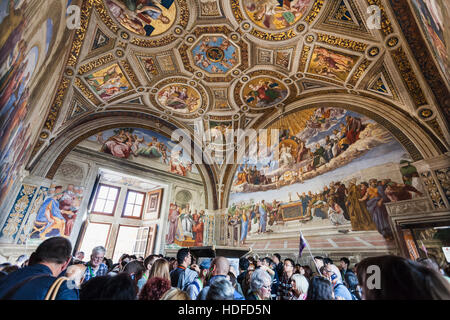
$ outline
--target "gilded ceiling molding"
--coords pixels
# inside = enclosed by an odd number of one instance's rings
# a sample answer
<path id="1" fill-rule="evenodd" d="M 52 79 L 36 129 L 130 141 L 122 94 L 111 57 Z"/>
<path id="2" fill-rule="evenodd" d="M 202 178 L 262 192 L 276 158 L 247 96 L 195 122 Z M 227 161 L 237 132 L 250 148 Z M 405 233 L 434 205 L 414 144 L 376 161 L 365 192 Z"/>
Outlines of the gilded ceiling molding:
<path id="1" fill-rule="evenodd" d="M 348 82 L 350 85 L 355 86 L 358 81 L 370 65 L 371 63 L 371 61 L 365 58 L 364 58 L 362 62 L 360 63 L 358 67 L 354 72 L 349 82 Z"/>
<path id="2" fill-rule="evenodd" d="M 108 13 L 103 1 L 104 0 L 93 0 L 95 3 L 95 8 L 100 17 L 103 22 L 112 32 L 116 33 L 119 29 L 118 25 L 115 23 Z"/>
<path id="3" fill-rule="evenodd" d="M 383 1 L 379 0 L 367 0 L 368 4 L 371 5 L 375 5 L 379 7 L 381 12 L 381 29 L 385 37 L 394 32 L 393 29 L 392 24 L 387 15 L 384 6 L 380 3 Z"/>
<path id="4" fill-rule="evenodd" d="M 360 52 L 365 52 L 367 48 L 368 45 L 364 43 L 352 40 L 326 34 L 322 33 L 318 33 L 317 36 L 317 42 L 320 42 L 346 49 L 349 49 L 353 51 Z"/>
<path id="5" fill-rule="evenodd" d="M 417 107 L 427 104 L 426 99 L 410 63 L 402 47 L 396 49 L 391 51 L 391 55 L 401 75 L 410 95 L 411 95 L 416 106 Z"/>
<path id="6" fill-rule="evenodd" d="M 248 33 L 255 37 L 263 40 L 274 41 L 282 41 L 291 39 L 295 37 L 297 35 L 292 31 L 294 30 L 288 30 L 284 32 L 274 33 L 269 33 L 258 30 L 254 28 Z"/>
<path id="7" fill-rule="evenodd" d="M 79 67 L 78 72 L 79 76 L 89 72 L 114 60 L 116 58 L 110 53 L 107 54 L 107 55 L 100 57 L 95 60 L 85 64 Z"/>
<path id="8" fill-rule="evenodd" d="M 310 12 L 306 18 L 303 20 L 306 22 L 310 25 L 312 24 L 317 17 L 320 11 L 323 6 L 324 2 L 324 0 L 316 0 Z"/>
<path id="9" fill-rule="evenodd" d="M 74 83 L 83 94 L 84 96 L 90 100 L 93 104 L 97 106 L 101 104 L 101 101 L 97 99 L 97 98 L 88 87 L 84 84 L 82 80 L 77 77 L 76 79 L 75 77 Z"/>
<path id="10" fill-rule="evenodd" d="M 307 45 L 304 45 L 301 53 L 299 66 L 298 68 L 298 72 L 305 72 L 306 67 L 307 65 L 307 61 L 309 57 L 309 55 L 311 51 L 311 47 Z"/>
<path id="11" fill-rule="evenodd" d="M 128 76 L 128 77 L 134 85 L 135 87 L 139 87 L 141 85 L 137 77 L 130 64 L 127 60 L 123 60 L 119 62 L 120 64 L 123 68 Z"/>

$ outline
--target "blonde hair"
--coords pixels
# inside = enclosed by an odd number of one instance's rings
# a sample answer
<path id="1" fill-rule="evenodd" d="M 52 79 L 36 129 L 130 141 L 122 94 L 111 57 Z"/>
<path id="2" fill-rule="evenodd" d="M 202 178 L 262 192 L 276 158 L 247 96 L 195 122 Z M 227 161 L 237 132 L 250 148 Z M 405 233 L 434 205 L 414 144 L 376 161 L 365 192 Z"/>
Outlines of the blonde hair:
<path id="1" fill-rule="evenodd" d="M 186 292 L 174 287 L 173 287 L 167 291 L 160 299 L 161 300 L 191 300 L 189 295 Z"/>
<path id="2" fill-rule="evenodd" d="M 166 259 L 162 258 L 160 258 L 155 261 L 152 266 L 149 273 L 149 279 L 154 277 L 158 277 L 162 278 L 167 279 L 171 281 L 169 270 L 169 263 Z"/>
<path id="3" fill-rule="evenodd" d="M 296 287 L 300 293 L 305 294 L 307 294 L 309 286 L 308 279 L 307 281 L 306 277 L 300 274 L 295 274 L 292 276 L 292 280 L 295 281 L 296 285 Z"/>

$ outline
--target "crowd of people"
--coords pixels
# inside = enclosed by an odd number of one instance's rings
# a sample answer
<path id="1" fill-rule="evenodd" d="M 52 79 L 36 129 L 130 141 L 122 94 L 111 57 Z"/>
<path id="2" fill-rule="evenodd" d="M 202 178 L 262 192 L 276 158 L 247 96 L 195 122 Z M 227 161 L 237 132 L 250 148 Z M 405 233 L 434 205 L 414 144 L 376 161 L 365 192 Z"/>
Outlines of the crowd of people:
<path id="1" fill-rule="evenodd" d="M 419 299 L 446 300 L 450 299 L 450 271 L 448 265 L 443 271 L 431 258 L 424 258 L 414 261 L 398 256 L 390 255 L 366 258 L 352 267 L 348 258 L 342 257 L 337 265 L 330 258 L 317 256 L 310 260 L 313 266 L 296 264 L 291 258 L 282 259 L 278 253 L 264 257 L 240 257 L 239 262 L 239 270 L 235 270 L 226 257 L 204 258 L 201 261 L 186 248 L 178 250 L 176 258 L 153 254 L 145 258 L 126 254 L 122 255 L 116 264 L 105 257 L 106 250 L 101 245 L 93 249 L 88 261 L 84 262 L 84 252 L 78 252 L 73 258 L 71 242 L 63 237 L 54 237 L 43 241 L 27 260 L 22 256 L 15 265 L 7 263 L 0 266 L 0 299 L 5 300 L 203 300 L 372 300 Z M 374 270 L 379 270 L 379 274 L 373 274 Z"/>

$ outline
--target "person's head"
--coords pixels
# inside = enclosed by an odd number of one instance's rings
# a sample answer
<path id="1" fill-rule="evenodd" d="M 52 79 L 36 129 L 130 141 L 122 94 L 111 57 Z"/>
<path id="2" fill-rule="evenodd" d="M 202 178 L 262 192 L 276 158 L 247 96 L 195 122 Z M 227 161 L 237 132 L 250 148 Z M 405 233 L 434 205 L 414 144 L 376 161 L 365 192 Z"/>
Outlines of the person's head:
<path id="1" fill-rule="evenodd" d="M 171 283 L 169 279 L 157 277 L 153 277 L 148 280 L 142 289 L 139 295 L 139 300 L 159 300 L 171 287 Z"/>
<path id="2" fill-rule="evenodd" d="M 343 256 L 340 260 L 340 265 L 341 269 L 346 270 L 349 268 L 350 264 L 350 262 L 348 258 L 344 257 Z"/>
<path id="3" fill-rule="evenodd" d="M 154 262 L 158 259 L 159 259 L 159 256 L 157 255 L 152 254 L 145 258 L 143 262 L 146 270 L 150 270 Z"/>
<path id="4" fill-rule="evenodd" d="M 284 269 L 283 269 L 285 273 L 289 276 L 291 276 L 294 272 L 294 270 L 295 264 L 293 260 L 289 258 L 286 258 L 284 261 Z"/>
<path id="5" fill-rule="evenodd" d="M 207 294 L 206 296 L 206 300 L 233 300 L 234 298 L 234 292 L 235 290 L 232 284 L 229 280 L 225 279 L 221 279 L 216 281 L 215 281 L 211 284 Z"/>
<path id="6" fill-rule="evenodd" d="M 93 248 L 90 259 L 90 264 L 91 264 L 93 268 L 97 268 L 103 261 L 106 251 L 106 249 L 102 246 L 98 246 L 94 248 Z"/>
<path id="7" fill-rule="evenodd" d="M 145 269 L 143 263 L 137 260 L 133 260 L 128 263 L 124 268 L 122 272 L 128 274 L 132 280 L 136 283 L 141 279 L 145 271 Z"/>
<path id="8" fill-rule="evenodd" d="M 72 257 L 72 246 L 69 240 L 63 237 L 53 237 L 46 240 L 40 244 L 32 256 L 33 262 L 35 264 L 37 263 L 47 265 L 51 270 L 54 276 L 58 276 L 62 271 L 66 269 L 70 262 Z"/>
<path id="9" fill-rule="evenodd" d="M 277 264 L 279 264 L 281 262 L 281 258 L 280 254 L 276 253 L 275 253 L 272 258 L 273 261 Z"/>
<path id="10" fill-rule="evenodd" d="M 325 278 L 316 276 L 311 279 L 308 289 L 307 298 L 305 299 L 310 300 L 333 300 L 333 290 L 330 281 Z"/>
<path id="11" fill-rule="evenodd" d="M 167 291 L 160 299 L 161 300 L 191 300 L 189 296 L 186 292 L 179 289 L 180 288 L 175 288 L 173 287 Z"/>
<path id="12" fill-rule="evenodd" d="M 305 265 L 303 266 L 302 267 L 303 271 L 304 269 L 304 273 L 303 275 L 308 279 L 310 279 L 312 275 L 312 273 L 313 273 L 311 268 L 309 267 L 311 266 Z"/>
<path id="13" fill-rule="evenodd" d="M 219 256 L 215 258 L 214 258 L 211 264 L 210 270 L 212 276 L 221 275 L 227 275 L 229 271 L 230 267 L 230 265 L 228 259 L 224 257 Z"/>
<path id="14" fill-rule="evenodd" d="M 187 267 L 191 264 L 191 260 L 192 261 L 190 252 L 188 248 L 183 248 L 179 250 L 178 249 L 177 258 L 177 262 L 180 267 L 181 265 Z"/>
<path id="15" fill-rule="evenodd" d="M 318 266 L 316 267 L 320 269 L 324 264 L 324 258 L 320 256 L 316 256 L 314 257 L 315 265 Z"/>
<path id="16" fill-rule="evenodd" d="M 153 264 L 150 270 L 149 275 L 149 279 L 155 277 L 163 278 L 169 280 L 170 280 L 169 266 L 169 262 L 165 259 L 159 258 Z"/>
<path id="17" fill-rule="evenodd" d="M 112 270 L 113 268 L 113 264 L 112 260 L 105 257 L 103 261 L 103 262 L 108 268 L 108 270 Z"/>
<path id="18" fill-rule="evenodd" d="M 294 274 L 292 277 L 291 282 L 293 290 L 297 290 L 300 294 L 307 294 L 309 286 L 309 283 L 307 279 L 303 275 L 299 274 Z"/>
<path id="19" fill-rule="evenodd" d="M 450 286 L 448 282 L 441 274 L 430 268 L 419 263 L 398 256 L 390 255 L 371 257 L 364 259 L 358 263 L 357 270 L 358 281 L 362 290 L 362 298 L 365 300 L 450 300 Z M 378 270 L 379 281 L 373 280 L 373 273 Z"/>
<path id="20" fill-rule="evenodd" d="M 250 280 L 250 290 L 260 297 L 260 298 L 264 300 L 268 300 L 270 298 L 271 294 L 271 282 L 272 284 L 271 276 L 265 271 L 261 269 L 256 269 L 252 274 Z"/>
<path id="21" fill-rule="evenodd" d="M 323 260 L 323 264 L 326 266 L 327 265 L 332 265 L 333 263 L 332 259 L 325 257 Z"/>
<path id="22" fill-rule="evenodd" d="M 273 261 L 273 260 L 268 257 L 264 257 L 261 261 L 261 264 L 264 266 L 270 267 Z"/>
<path id="23" fill-rule="evenodd" d="M 114 276 L 110 276 L 106 282 L 100 295 L 100 300 L 136 300 L 137 288 L 134 281 L 132 279 L 129 274 L 124 272 Z"/>
<path id="24" fill-rule="evenodd" d="M 85 255 L 83 251 L 80 251 L 75 254 L 75 258 L 77 258 L 77 259 L 82 261 L 83 260 Z"/>
<path id="25" fill-rule="evenodd" d="M 247 270 L 249 266 L 249 262 L 247 258 L 242 257 L 242 258 L 239 259 L 239 268 L 241 271 L 245 271 Z"/>
<path id="26" fill-rule="evenodd" d="M 110 276 L 99 276 L 92 278 L 87 281 L 82 283 L 80 293 L 80 300 L 100 300 L 100 297 L 103 290 Z"/>

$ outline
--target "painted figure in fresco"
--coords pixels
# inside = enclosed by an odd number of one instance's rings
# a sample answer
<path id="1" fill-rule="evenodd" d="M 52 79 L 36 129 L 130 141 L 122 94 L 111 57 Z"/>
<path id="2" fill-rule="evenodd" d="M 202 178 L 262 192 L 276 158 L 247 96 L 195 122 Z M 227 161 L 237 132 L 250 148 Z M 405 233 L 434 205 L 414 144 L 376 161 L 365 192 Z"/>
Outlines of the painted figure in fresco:
<path id="1" fill-rule="evenodd" d="M 193 112 L 199 107 L 198 103 L 200 98 L 197 96 L 192 95 L 190 96 L 186 87 L 173 85 L 164 89 L 158 93 L 158 100 L 163 106 L 171 108 L 181 112 Z"/>
<path id="2" fill-rule="evenodd" d="M 248 234 L 249 226 L 249 221 L 248 210 L 244 208 L 243 207 L 240 211 L 240 215 L 241 229 L 241 240 L 240 238 L 241 245 L 245 245 L 245 242 Z"/>
<path id="3" fill-rule="evenodd" d="M 132 147 L 134 143 L 133 138 L 129 133 L 122 129 L 113 136 L 109 137 L 106 141 L 103 141 L 102 133 L 100 133 L 97 136 L 99 142 L 102 143 L 101 152 L 109 153 L 116 157 L 123 158 L 127 159 L 130 155 L 132 151 L 131 147 Z"/>
<path id="4" fill-rule="evenodd" d="M 341 54 L 335 53 L 327 49 L 318 47 L 314 51 L 317 56 L 313 60 L 321 69 L 317 70 L 319 74 L 332 77 L 338 79 L 338 75 L 335 73 L 342 72 L 346 74 L 350 72 L 354 62 L 352 58 Z"/>
<path id="5" fill-rule="evenodd" d="M 194 222 L 191 212 L 189 208 L 189 207 L 188 203 L 184 209 L 183 208 L 179 217 L 179 226 L 181 226 L 181 234 L 184 239 L 188 237 L 192 239 L 194 238 L 192 233 L 192 229 Z"/>
<path id="6" fill-rule="evenodd" d="M 204 212 L 202 209 L 198 215 L 196 209 L 194 215 L 193 213 L 193 218 L 194 224 L 192 228 L 192 230 L 195 236 L 194 238 L 195 242 L 194 246 L 202 246 L 203 244 L 204 221 Z"/>
<path id="7" fill-rule="evenodd" d="M 62 186 L 56 186 L 54 195 L 46 199 L 39 209 L 37 214 L 35 223 L 33 233 L 30 238 L 38 237 L 43 241 L 52 230 L 57 230 L 57 234 L 51 234 L 54 236 L 64 236 L 65 232 L 65 225 L 66 221 L 62 215 L 62 212 L 59 206 L 59 200 L 63 197 Z"/>
<path id="8" fill-rule="evenodd" d="M 124 77 L 121 71 L 119 66 L 116 64 L 98 76 L 90 75 L 86 78 L 87 81 L 96 92 L 101 98 L 106 100 L 128 89 L 128 86 L 121 82 Z"/>
<path id="9" fill-rule="evenodd" d="M 416 194 L 420 197 L 424 194 L 418 190 L 411 185 L 397 183 L 391 181 L 387 183 L 387 186 L 385 190 L 385 193 L 389 200 L 393 202 L 408 200 L 412 199 L 413 198 L 412 194 Z"/>
<path id="10" fill-rule="evenodd" d="M 175 239 L 175 235 L 177 230 L 178 219 L 179 213 L 178 208 L 176 204 L 171 203 L 170 205 L 169 212 L 169 218 L 168 216 L 169 222 L 169 230 L 166 237 L 166 243 L 169 244 L 173 244 Z"/>
<path id="11" fill-rule="evenodd" d="M 353 231 L 376 230 L 376 226 L 373 221 L 370 215 L 364 202 L 358 201 L 365 194 L 361 194 L 361 190 L 357 187 L 356 182 L 356 177 L 350 180 L 348 189 L 347 190 L 347 198 L 346 202 Z"/>
<path id="12" fill-rule="evenodd" d="M 261 200 L 261 202 L 259 206 L 258 205 L 260 223 L 259 224 L 259 228 L 258 233 L 264 233 L 268 231 L 266 229 L 267 223 L 268 208 L 267 205 L 265 204 L 265 200 Z"/>
<path id="13" fill-rule="evenodd" d="M 188 171 L 191 171 L 191 166 L 184 166 L 184 165 L 181 158 L 182 154 L 182 150 L 181 149 L 179 150 L 172 150 L 170 157 L 169 165 L 170 167 L 170 172 L 185 176 Z"/>
<path id="14" fill-rule="evenodd" d="M 164 143 L 158 141 L 157 137 L 152 137 L 152 141 L 148 143 L 146 147 L 142 147 L 138 149 L 137 154 L 140 155 L 151 158 L 161 158 L 162 156 L 162 146 Z"/>
<path id="15" fill-rule="evenodd" d="M 345 218 L 343 213 L 344 213 L 343 209 L 335 201 L 332 197 L 328 201 L 328 207 L 329 205 L 328 212 L 328 216 L 332 224 L 336 226 L 344 224 L 347 222 Z"/>
<path id="16" fill-rule="evenodd" d="M 75 208 L 75 201 L 77 197 L 74 185 L 69 184 L 63 194 L 59 202 L 59 207 L 66 222 L 65 226 L 64 235 L 66 236 L 70 236 L 75 221 L 77 216 L 76 213 L 79 208 Z"/>
<path id="17" fill-rule="evenodd" d="M 366 201 L 366 205 L 379 232 L 387 239 L 392 239 L 392 231 L 389 224 L 388 215 L 386 208 L 384 204 L 386 201 L 383 197 L 384 193 L 383 186 L 379 185 L 377 179 L 369 179 L 369 186 L 365 194 L 359 201 Z"/>
<path id="18" fill-rule="evenodd" d="M 246 103 L 250 104 L 254 104 L 259 107 L 264 107 L 269 106 L 279 101 L 286 96 L 287 92 L 284 90 L 282 90 L 277 82 L 275 82 L 264 80 L 259 80 L 257 84 L 250 83 L 248 87 L 252 90 L 245 96 Z"/>
<path id="19" fill-rule="evenodd" d="M 297 191 L 297 195 L 300 201 L 301 201 L 302 207 L 302 215 L 305 216 L 308 214 L 308 205 L 311 200 L 311 199 L 304 191 L 301 196 Z"/>

